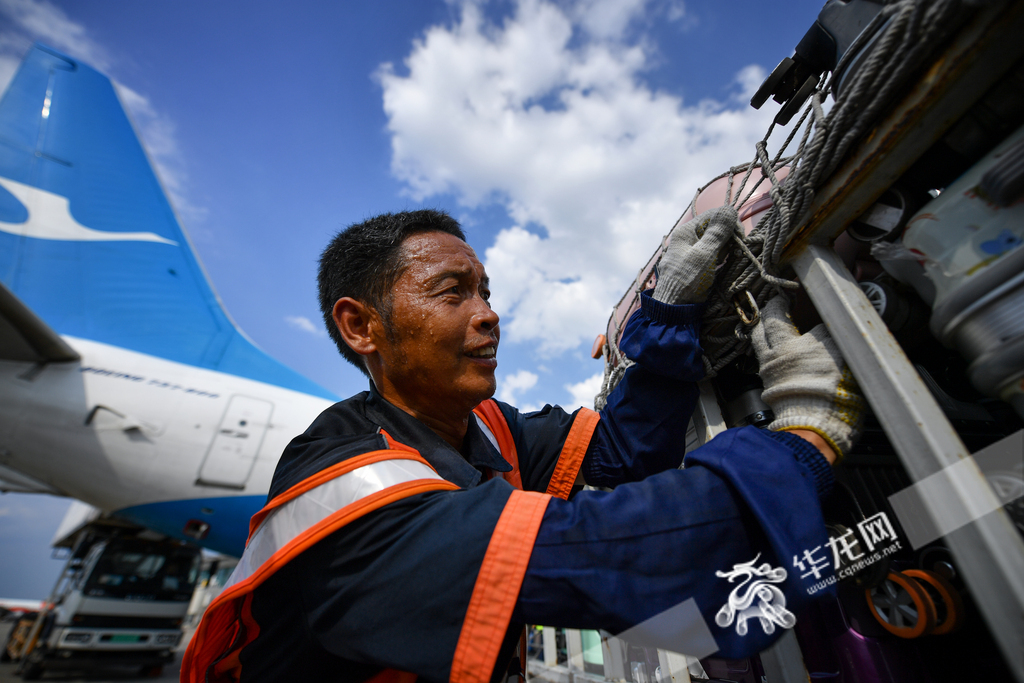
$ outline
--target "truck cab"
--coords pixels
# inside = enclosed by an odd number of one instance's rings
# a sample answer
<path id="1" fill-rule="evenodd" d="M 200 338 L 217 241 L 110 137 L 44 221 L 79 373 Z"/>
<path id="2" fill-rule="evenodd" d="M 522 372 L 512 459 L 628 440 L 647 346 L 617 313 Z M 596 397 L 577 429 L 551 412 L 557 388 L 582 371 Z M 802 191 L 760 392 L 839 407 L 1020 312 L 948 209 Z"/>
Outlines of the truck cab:
<path id="1" fill-rule="evenodd" d="M 99 520 L 85 525 L 73 533 L 71 551 L 64 570 L 43 610 L 33 620 L 30 627 L 25 622 L 19 650 L 9 654 L 21 660 L 20 672 L 24 680 L 37 680 L 45 670 L 124 666 L 139 667 L 145 674 L 158 675 L 160 668 L 174 659 L 174 651 L 182 637 L 182 626 L 199 573 L 201 560 L 199 547 L 163 538 L 151 532 L 118 525 L 108 525 Z"/>

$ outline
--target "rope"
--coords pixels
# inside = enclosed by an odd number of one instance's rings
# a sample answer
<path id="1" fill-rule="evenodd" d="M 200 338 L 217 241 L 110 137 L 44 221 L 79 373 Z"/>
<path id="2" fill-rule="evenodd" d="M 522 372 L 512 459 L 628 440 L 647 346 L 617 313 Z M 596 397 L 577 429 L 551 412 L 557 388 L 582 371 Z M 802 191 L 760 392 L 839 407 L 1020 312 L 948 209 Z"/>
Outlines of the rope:
<path id="1" fill-rule="evenodd" d="M 757 309 L 782 290 L 799 288 L 799 284 L 781 277 L 778 264 L 790 237 L 805 223 L 816 194 L 847 155 L 853 144 L 863 136 L 930 52 L 952 30 L 965 9 L 978 9 L 978 0 L 888 0 L 845 53 L 833 73 L 823 75 L 788 136 L 774 156 L 769 154 L 768 142 L 776 127 L 773 122 L 755 148 L 752 160 L 720 174 L 698 190 L 673 230 L 691 213 L 696 214 L 697 197 L 713 183 L 727 177 L 726 203 L 740 209 L 767 180 L 773 204 L 749 235 L 735 234 L 715 278 L 702 325 L 701 341 L 707 378 L 714 378 L 722 368 L 750 349 L 749 324 L 744 323 L 737 299 L 750 300 Z M 616 321 L 611 339 L 607 340 L 605 377 L 595 403 L 599 409 L 631 363 L 618 349 L 620 330 Z M 841 94 L 826 114 L 825 98 L 837 88 L 835 73 L 843 73 L 857 58 L 860 62 L 853 73 L 846 73 Z M 639 296 L 640 276 L 620 302 Z M 785 152 L 800 135 L 796 151 L 787 157 Z M 788 165 L 788 176 L 780 182 L 777 172 Z M 748 187 L 755 169 L 760 169 L 760 177 Z M 742 174 L 741 182 L 734 184 L 736 175 Z"/>
<path id="2" fill-rule="evenodd" d="M 822 187 L 853 146 L 894 99 L 898 91 L 936 45 L 948 33 L 963 4 L 958 0 L 900 0 L 885 5 L 845 53 L 835 72 L 841 73 L 858 55 L 862 64 L 843 82 L 843 92 L 829 112 L 825 112 L 825 97 L 836 88 L 834 73 L 821 79 L 797 122 L 774 157 L 769 155 L 768 143 L 776 125 L 772 123 L 763 139 L 756 143 L 754 159 L 749 163 L 740 188 L 746 184 L 754 168 L 760 168 L 764 177 L 750 189 L 727 200 L 737 209 L 750 199 L 763 180 L 768 180 L 773 204 L 748 237 L 734 236 L 724 267 L 720 269 L 709 300 L 701 337 L 707 375 L 714 378 L 718 371 L 749 348 L 748 325 L 743 323 L 734 301 L 747 291 L 759 307 L 782 290 L 798 288 L 798 283 L 779 277 L 778 264 L 790 237 L 806 222 L 816 191 Z M 797 151 L 786 159 L 783 155 L 799 134 Z M 780 183 L 776 171 L 788 164 L 790 174 Z"/>

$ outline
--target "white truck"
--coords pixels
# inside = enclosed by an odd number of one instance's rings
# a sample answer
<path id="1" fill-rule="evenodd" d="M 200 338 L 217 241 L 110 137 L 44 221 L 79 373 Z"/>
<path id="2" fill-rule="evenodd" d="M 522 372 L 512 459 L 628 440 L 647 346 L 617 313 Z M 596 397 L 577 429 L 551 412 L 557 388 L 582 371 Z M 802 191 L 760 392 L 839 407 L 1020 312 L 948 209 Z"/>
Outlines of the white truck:
<path id="1" fill-rule="evenodd" d="M 167 539 L 152 532 L 101 517 L 93 508 L 74 502 L 53 545 L 71 548 L 66 566 L 42 612 L 24 620 L 12 632 L 6 654 L 20 661 L 19 672 L 24 680 L 38 680 L 45 670 L 137 666 L 145 675 L 158 676 L 163 665 L 173 660 L 174 652 L 182 637 L 181 629 L 200 570 L 200 550 L 195 546 Z"/>

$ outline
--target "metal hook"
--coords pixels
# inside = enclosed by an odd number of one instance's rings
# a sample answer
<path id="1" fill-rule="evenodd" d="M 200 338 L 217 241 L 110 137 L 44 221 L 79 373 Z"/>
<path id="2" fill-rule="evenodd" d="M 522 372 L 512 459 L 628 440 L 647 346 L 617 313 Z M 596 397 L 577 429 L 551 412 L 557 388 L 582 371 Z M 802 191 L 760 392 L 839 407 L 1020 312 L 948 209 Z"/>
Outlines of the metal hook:
<path id="1" fill-rule="evenodd" d="M 751 310 L 753 314 L 748 316 L 747 312 L 743 308 L 740 301 L 734 299 L 734 304 L 737 312 L 744 324 L 751 326 L 755 325 L 760 320 L 760 313 L 758 305 L 749 290 L 744 290 Z"/>

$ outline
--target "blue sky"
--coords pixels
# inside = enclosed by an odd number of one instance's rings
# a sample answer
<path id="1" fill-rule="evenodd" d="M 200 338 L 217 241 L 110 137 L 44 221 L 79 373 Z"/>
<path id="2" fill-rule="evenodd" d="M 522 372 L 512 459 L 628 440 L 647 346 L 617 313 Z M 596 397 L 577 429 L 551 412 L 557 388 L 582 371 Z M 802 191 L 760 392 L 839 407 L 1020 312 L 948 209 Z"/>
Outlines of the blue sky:
<path id="1" fill-rule="evenodd" d="M 217 292 L 235 321 L 261 348 L 342 397 L 365 389 L 363 376 L 342 361 L 320 325 L 314 284 L 317 255 L 334 231 L 379 212 L 424 207 L 444 208 L 460 219 L 491 277 L 495 308 L 502 317 L 498 397 L 524 407 L 590 404 L 603 367 L 588 354 L 613 305 L 702 183 L 732 165 L 749 160 L 777 105 L 756 113 L 745 102 L 769 69 L 788 54 L 818 13 L 820 0 L 779 3 L 702 0 L 416 0 L 249 2 L 94 0 L 67 2 L 0 1 L 0 87 L 5 86 L 30 43 L 37 39 L 89 63 L 114 78 Z M 44 597 L 59 568 L 47 545 L 67 505 L 67 500 L 8 494 L 0 496 L 0 597 Z"/>

